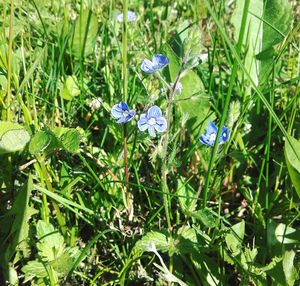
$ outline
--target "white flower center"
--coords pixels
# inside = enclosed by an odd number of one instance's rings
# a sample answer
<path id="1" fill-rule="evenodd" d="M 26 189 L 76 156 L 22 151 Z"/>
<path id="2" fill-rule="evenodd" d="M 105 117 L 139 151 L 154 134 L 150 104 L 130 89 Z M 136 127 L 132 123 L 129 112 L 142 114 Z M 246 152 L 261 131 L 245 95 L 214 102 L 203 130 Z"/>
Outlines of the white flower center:
<path id="1" fill-rule="evenodd" d="M 214 142 L 216 138 L 216 134 L 214 133 L 213 133 L 209 135 L 209 141 Z"/>
<path id="2" fill-rule="evenodd" d="M 223 136 L 225 139 L 227 136 L 227 135 L 224 131 Z"/>
<path id="3" fill-rule="evenodd" d="M 123 116 L 125 116 L 126 117 L 129 113 L 129 111 L 123 111 Z"/>
<path id="4" fill-rule="evenodd" d="M 148 120 L 148 124 L 151 125 L 155 125 L 156 123 L 156 119 L 155 118 L 151 118 Z"/>

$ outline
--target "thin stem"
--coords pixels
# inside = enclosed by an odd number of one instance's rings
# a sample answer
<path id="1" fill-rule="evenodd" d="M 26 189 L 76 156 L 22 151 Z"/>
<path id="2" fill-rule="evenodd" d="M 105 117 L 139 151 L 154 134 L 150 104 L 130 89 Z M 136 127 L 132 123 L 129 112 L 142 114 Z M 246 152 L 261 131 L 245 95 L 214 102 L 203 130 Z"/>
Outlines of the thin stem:
<path id="1" fill-rule="evenodd" d="M 232 72 L 230 80 L 229 86 L 224 105 L 223 112 L 221 117 L 219 126 L 215 142 L 212 153 L 210 159 L 209 165 L 204 188 L 203 193 L 204 198 L 203 199 L 203 207 L 205 208 L 207 204 L 208 189 L 211 175 L 214 164 L 218 146 L 217 141 L 218 143 L 221 133 L 223 125 L 224 126 L 229 106 L 231 96 L 235 80 L 237 73 L 239 63 L 237 59 L 238 58 L 235 58 Z M 249 5 L 250 0 L 246 0 L 244 5 L 242 21 L 240 30 L 239 34 L 239 38 L 237 46 L 237 52 L 239 56 L 241 50 L 246 24 L 247 15 L 248 11 Z"/>
<path id="2" fill-rule="evenodd" d="M 171 233 L 172 229 L 170 217 L 169 204 L 169 190 L 167 182 L 168 168 L 168 158 L 167 153 L 169 142 L 170 121 L 172 109 L 172 105 L 174 100 L 174 93 L 175 89 L 173 87 L 170 91 L 169 98 L 167 106 L 166 115 L 167 124 L 167 128 L 166 132 L 164 136 L 164 140 L 162 146 L 163 150 L 162 161 L 162 186 L 164 205 L 168 227 L 169 232 Z M 173 85 L 175 87 L 183 71 L 183 67 L 182 66 L 179 72 Z"/>
<path id="3" fill-rule="evenodd" d="M 129 221 L 132 221 L 134 212 L 133 205 L 133 200 L 131 195 L 129 191 L 129 176 L 128 157 L 127 138 L 127 125 L 125 124 L 123 125 L 124 137 L 124 156 L 125 174 L 125 179 L 126 183 L 125 188 L 125 197 L 126 203 L 125 201 L 125 206 L 127 209 L 128 214 L 129 218 Z"/>
<path id="4" fill-rule="evenodd" d="M 11 0 L 10 19 L 9 34 L 8 53 L 8 57 L 7 76 L 7 99 L 6 104 L 7 108 L 6 113 L 6 118 L 9 122 L 12 118 L 12 116 L 10 111 L 11 99 L 11 75 L 12 55 L 12 48 L 13 32 L 14 12 L 14 0 Z"/>
<path id="5" fill-rule="evenodd" d="M 123 89 L 123 99 L 126 103 L 127 101 L 127 92 L 128 82 L 127 63 L 127 0 L 123 0 L 123 16 L 122 35 L 122 69 Z"/>

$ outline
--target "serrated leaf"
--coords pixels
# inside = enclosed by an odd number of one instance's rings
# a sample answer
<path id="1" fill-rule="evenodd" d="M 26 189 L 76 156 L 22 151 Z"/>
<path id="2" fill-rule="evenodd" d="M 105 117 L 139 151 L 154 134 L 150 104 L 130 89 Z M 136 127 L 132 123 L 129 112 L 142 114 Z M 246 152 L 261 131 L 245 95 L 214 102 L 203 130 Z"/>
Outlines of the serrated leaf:
<path id="1" fill-rule="evenodd" d="M 195 212 L 190 213 L 191 216 L 195 218 L 200 220 L 206 227 L 213 228 L 217 226 L 218 222 L 216 215 L 213 213 L 211 209 L 207 208 L 203 209 L 201 209 Z"/>
<path id="2" fill-rule="evenodd" d="M 286 140 L 285 144 L 284 153 L 287 166 L 290 177 L 295 189 L 298 196 L 300 199 L 300 159 L 299 161 L 300 155 L 300 142 L 291 136 L 290 135 L 289 140 Z"/>
<path id="3" fill-rule="evenodd" d="M 30 136 L 28 132 L 20 125 L 19 124 L 6 121 L 1 121 L 0 124 L 0 154 L 10 153 L 18 151 L 23 149 L 29 141 L 30 140 Z"/>
<path id="4" fill-rule="evenodd" d="M 74 153 L 78 152 L 79 148 L 80 140 L 80 135 L 78 131 L 74 129 L 69 129 L 68 131 L 61 136 L 62 143 L 65 150 L 69 152 Z"/>
<path id="5" fill-rule="evenodd" d="M 25 273 L 25 276 L 27 282 L 33 278 L 38 277 L 40 278 L 47 277 L 48 274 L 44 264 L 36 260 L 32 261 L 29 261 L 26 265 L 21 268 L 22 272 Z"/>
<path id="6" fill-rule="evenodd" d="M 77 248 L 74 248 L 70 249 L 66 249 L 64 253 L 60 256 L 58 257 L 54 260 L 50 262 L 50 264 L 56 272 L 66 274 L 71 270 L 78 257 L 80 253 Z"/>
<path id="7" fill-rule="evenodd" d="M 76 21 L 73 38 L 72 45 L 72 51 L 74 55 L 79 59 L 82 55 L 87 56 L 91 54 L 94 50 L 94 48 L 98 31 L 98 23 L 97 16 L 89 10 L 84 9 Z"/>
<path id="8" fill-rule="evenodd" d="M 54 228 L 52 224 L 39 220 L 36 226 L 37 232 L 37 237 L 39 240 L 37 247 L 39 251 L 40 256 L 44 257 L 48 261 L 52 261 L 56 259 L 63 254 L 65 245 L 64 244 L 64 239 L 62 235 L 56 230 Z"/>
<path id="9" fill-rule="evenodd" d="M 175 241 L 176 247 L 178 251 L 181 255 L 186 253 L 190 253 L 193 252 L 198 244 L 196 231 L 192 228 L 188 226 L 184 226 L 180 228 L 179 228 L 177 232 L 178 237 L 177 237 Z"/>
<path id="10" fill-rule="evenodd" d="M 163 232 L 152 231 L 143 236 L 141 240 L 140 240 L 136 243 L 135 248 L 136 249 L 143 252 L 151 251 L 151 244 L 153 243 L 158 251 L 167 252 L 168 252 L 170 247 L 170 243 L 168 241 L 166 234 L 162 233 Z"/>
<path id="11" fill-rule="evenodd" d="M 179 181 L 178 179 L 178 191 L 177 191 L 179 203 L 184 213 L 191 212 L 193 212 L 194 211 L 196 207 L 197 199 L 195 199 L 196 193 L 194 189 L 187 183 L 186 183 L 184 178 L 183 177 L 180 177 Z"/>

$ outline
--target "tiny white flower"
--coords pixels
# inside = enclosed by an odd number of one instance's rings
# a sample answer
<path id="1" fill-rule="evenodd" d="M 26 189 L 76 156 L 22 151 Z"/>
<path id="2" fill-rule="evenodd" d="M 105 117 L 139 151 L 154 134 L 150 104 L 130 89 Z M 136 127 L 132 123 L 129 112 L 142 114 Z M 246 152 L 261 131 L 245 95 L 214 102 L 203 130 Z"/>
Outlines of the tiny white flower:
<path id="1" fill-rule="evenodd" d="M 134 12 L 130 10 L 128 10 L 127 13 L 127 22 L 132 22 L 136 21 L 137 17 L 135 13 L 136 12 Z M 123 13 L 120 13 L 117 17 L 117 21 L 119 22 L 123 22 L 124 20 L 124 18 Z"/>
<path id="2" fill-rule="evenodd" d="M 98 97 L 99 98 L 94 98 L 88 105 L 91 109 L 92 111 L 96 111 L 100 109 L 102 103 L 102 99 Z"/>

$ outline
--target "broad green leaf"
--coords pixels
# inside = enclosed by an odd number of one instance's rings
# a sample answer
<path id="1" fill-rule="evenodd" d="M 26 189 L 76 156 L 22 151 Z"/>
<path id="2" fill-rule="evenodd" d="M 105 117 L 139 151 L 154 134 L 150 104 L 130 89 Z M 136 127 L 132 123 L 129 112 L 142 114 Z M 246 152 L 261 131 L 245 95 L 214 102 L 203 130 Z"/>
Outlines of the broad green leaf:
<path id="1" fill-rule="evenodd" d="M 48 132 L 44 131 L 40 131 L 36 133 L 32 138 L 29 145 L 29 152 L 33 155 L 35 155 L 43 151 L 50 145 L 51 141 L 51 136 Z"/>
<path id="2" fill-rule="evenodd" d="M 178 179 L 178 190 L 177 192 L 179 203 L 184 213 L 191 212 L 193 212 L 194 211 L 196 207 L 197 199 L 195 199 L 196 193 L 194 189 L 187 183 L 183 177 L 180 177 L 179 181 Z"/>
<path id="3" fill-rule="evenodd" d="M 65 82 L 61 91 L 61 96 L 66 100 L 70 100 L 74 97 L 78 96 L 80 94 L 80 90 L 78 82 L 75 76 L 68 76 Z"/>
<path id="4" fill-rule="evenodd" d="M 299 161 L 300 155 L 300 142 L 291 136 L 289 136 L 289 140 L 286 140 L 284 153 L 287 166 L 290 177 L 292 182 L 299 197 L 300 199 L 300 159 Z"/>
<path id="5" fill-rule="evenodd" d="M 154 231 L 152 231 L 143 236 L 141 240 L 140 240 L 136 243 L 135 248 L 136 249 L 143 252 L 150 251 L 151 251 L 151 244 L 153 243 L 158 251 L 167 252 L 170 250 L 170 244 L 167 237 L 165 233 Z"/>
<path id="6" fill-rule="evenodd" d="M 217 226 L 218 222 L 216 214 L 212 212 L 212 210 L 208 208 L 204 208 L 206 209 L 201 209 L 197 211 L 190 213 L 191 216 L 201 221 L 206 227 L 213 228 Z"/>
<path id="7" fill-rule="evenodd" d="M 89 10 L 85 9 L 82 12 L 78 18 L 77 18 L 73 36 L 72 47 L 73 54 L 79 59 L 82 55 L 87 56 L 91 54 L 94 50 L 94 48 L 98 31 L 98 23 L 97 16 Z"/>
<path id="8" fill-rule="evenodd" d="M 226 234 L 225 238 L 226 244 L 227 246 L 234 255 L 238 253 L 240 251 L 245 232 L 245 222 L 243 219 L 242 221 L 232 226 L 230 230 L 230 233 Z"/>
<path id="9" fill-rule="evenodd" d="M 246 24 L 245 31 L 247 31 L 243 36 L 243 45 L 245 48 L 246 53 L 245 54 L 244 64 L 249 74 L 256 85 L 258 85 L 259 63 L 255 56 L 259 53 L 262 45 L 263 24 L 260 19 L 263 15 L 264 1 L 260 0 L 250 0 Z M 246 0 L 236 0 L 235 2 L 236 4 L 231 21 L 234 27 L 234 36 L 236 43 L 238 40 L 241 27 L 244 7 Z"/>
<path id="10" fill-rule="evenodd" d="M 65 246 L 64 243 L 64 239 L 62 235 L 57 231 L 59 230 L 55 230 L 52 224 L 39 220 L 36 226 L 37 232 L 37 237 L 39 240 L 37 247 L 39 251 L 40 256 L 44 257 L 48 261 L 52 261 L 56 259 L 62 255 L 64 251 Z"/>
<path id="11" fill-rule="evenodd" d="M 198 75 L 194 71 L 190 70 L 191 71 L 185 71 L 181 76 L 179 80 L 183 87 L 181 94 L 175 97 L 175 102 L 178 106 L 180 110 L 183 114 L 187 114 L 189 119 L 187 123 L 187 126 L 195 136 L 198 136 L 200 130 L 193 130 L 198 129 L 197 127 L 207 119 L 210 109 L 209 97 L 205 93 L 204 87 L 202 82 Z M 164 74 L 166 78 L 170 81 L 174 83 L 180 70 L 180 63 L 179 59 L 175 53 L 169 45 L 165 45 L 163 50 L 166 55 L 169 59 L 168 69 L 164 69 Z M 210 117 L 211 121 L 214 118 Z"/>
<path id="12" fill-rule="evenodd" d="M 47 277 L 48 274 L 44 264 L 36 260 L 33 261 L 29 261 L 26 265 L 21 268 L 22 272 L 25 273 L 25 277 L 26 281 L 28 281 L 36 277 L 42 277 L 40 278 Z"/>
<path id="13" fill-rule="evenodd" d="M 65 133 L 61 136 L 61 138 L 62 144 L 65 150 L 69 152 L 74 153 L 78 152 L 79 148 L 80 140 L 80 135 L 78 131 L 74 129 L 70 129 Z"/>
<path id="14" fill-rule="evenodd" d="M 282 262 L 283 264 L 283 268 L 286 280 L 288 286 L 293 286 L 295 282 L 299 277 L 296 269 L 294 265 L 295 252 L 292 250 L 288 251 L 285 251 Z"/>
<path id="15" fill-rule="evenodd" d="M 6 121 L 1 121 L 0 124 L 0 155 L 2 154 L 15 152 L 23 149 L 29 141 L 30 140 L 30 136 L 28 132 L 20 125 L 19 124 Z"/>
<path id="16" fill-rule="evenodd" d="M 175 241 L 175 244 L 178 251 L 181 255 L 184 254 L 193 252 L 198 245 L 197 236 L 196 231 L 192 228 L 188 226 L 184 226 L 180 228 L 179 228 L 177 232 L 177 237 Z"/>
<path id="17" fill-rule="evenodd" d="M 274 52 L 274 47 L 285 39 L 283 35 L 287 34 L 291 27 L 292 21 L 292 9 L 291 5 L 288 0 L 267 0 L 264 4 L 265 6 L 263 16 L 263 32 L 262 51 L 260 55 L 261 60 L 260 81 L 264 82 L 267 75 L 272 68 L 272 63 Z"/>
<path id="18" fill-rule="evenodd" d="M 279 224 L 278 224 L 275 230 L 275 236 L 278 242 L 284 244 L 295 244 L 300 243 L 299 239 L 300 235 L 300 230 L 295 230 L 297 229 L 288 226 L 285 224 L 281 223 Z"/>
<path id="19" fill-rule="evenodd" d="M 54 269 L 56 272 L 66 274 L 71 270 L 74 264 L 79 256 L 80 252 L 79 252 L 78 248 L 73 248 L 71 249 L 65 249 L 65 251 L 62 255 L 58 257 L 54 260 L 50 262 L 50 264 Z"/>

